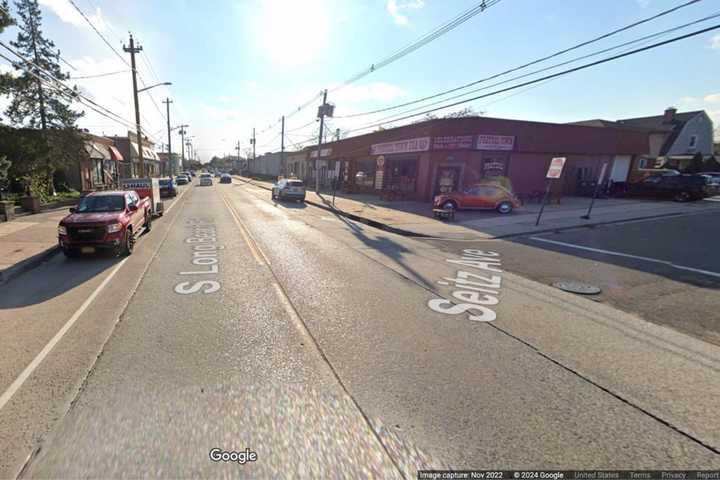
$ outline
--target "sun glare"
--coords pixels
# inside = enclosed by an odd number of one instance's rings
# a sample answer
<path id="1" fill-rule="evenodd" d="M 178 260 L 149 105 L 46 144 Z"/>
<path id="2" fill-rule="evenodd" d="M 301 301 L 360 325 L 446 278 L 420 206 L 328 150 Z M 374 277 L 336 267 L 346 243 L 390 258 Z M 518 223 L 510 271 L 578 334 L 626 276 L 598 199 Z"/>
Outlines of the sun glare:
<path id="1" fill-rule="evenodd" d="M 256 26 L 259 31 L 259 36 L 263 48 L 273 62 L 281 65 L 294 66 L 305 64 L 314 60 L 325 47 L 328 37 L 329 22 L 327 11 L 327 6 L 323 0 L 264 0 L 260 23 Z"/>

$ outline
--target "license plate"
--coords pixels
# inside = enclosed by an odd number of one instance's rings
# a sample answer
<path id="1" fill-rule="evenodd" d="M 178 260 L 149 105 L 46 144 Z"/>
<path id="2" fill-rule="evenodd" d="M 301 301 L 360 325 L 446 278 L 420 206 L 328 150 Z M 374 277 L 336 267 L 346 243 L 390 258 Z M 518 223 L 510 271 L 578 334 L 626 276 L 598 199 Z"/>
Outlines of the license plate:
<path id="1" fill-rule="evenodd" d="M 84 246 L 86 247 L 81 247 L 81 253 L 85 254 L 88 253 L 94 253 L 95 251 L 95 247 Z"/>

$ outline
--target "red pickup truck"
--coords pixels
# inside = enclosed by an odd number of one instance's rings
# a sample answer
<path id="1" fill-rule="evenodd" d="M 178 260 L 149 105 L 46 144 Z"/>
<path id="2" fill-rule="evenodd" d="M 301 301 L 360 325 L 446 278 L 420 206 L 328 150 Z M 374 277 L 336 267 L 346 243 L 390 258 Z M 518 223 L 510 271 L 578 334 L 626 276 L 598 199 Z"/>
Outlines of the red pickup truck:
<path id="1" fill-rule="evenodd" d="M 148 232 L 151 228 L 152 216 L 151 198 L 142 198 L 134 191 L 104 191 L 90 193 L 82 198 L 77 207 L 70 209 L 70 214 L 61 220 L 58 227 L 59 245 L 65 255 L 71 258 L 83 253 L 92 253 L 100 249 L 109 249 L 118 255 L 128 255 L 132 253 L 136 239 L 143 229 Z"/>

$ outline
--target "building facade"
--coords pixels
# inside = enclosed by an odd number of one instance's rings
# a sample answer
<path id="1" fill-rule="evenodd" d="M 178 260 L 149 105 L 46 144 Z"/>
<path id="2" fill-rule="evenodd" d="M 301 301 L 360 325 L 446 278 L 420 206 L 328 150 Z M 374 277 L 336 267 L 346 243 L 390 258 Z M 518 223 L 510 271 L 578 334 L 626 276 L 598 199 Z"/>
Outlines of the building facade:
<path id="1" fill-rule="evenodd" d="M 141 155 L 142 155 L 144 176 L 149 177 L 156 177 L 161 175 L 161 167 L 160 158 L 154 150 L 154 143 L 146 137 L 142 139 L 142 146 L 140 150 L 136 141 L 136 134 L 133 132 L 128 132 L 128 136 L 124 137 L 117 136 L 109 137 L 124 159 L 120 166 L 120 172 L 121 178 L 135 178 L 141 175 L 140 162 Z"/>
<path id="2" fill-rule="evenodd" d="M 617 126 L 605 127 L 545 123 L 477 117 L 432 120 L 346 139 L 322 145 L 328 155 L 321 155 L 320 168 L 326 167 L 328 176 L 337 175 L 341 180 L 342 188 L 350 192 L 373 193 L 411 200 L 428 201 L 441 192 L 459 190 L 479 182 L 503 180 L 519 195 L 534 195 L 545 189 L 547 169 L 553 157 L 565 157 L 567 161 L 562 178 L 553 184 L 554 193 L 569 195 L 576 194 L 582 182 L 596 180 L 604 163 L 613 181 L 626 181 L 630 165 L 635 158 L 648 153 L 648 131 Z M 308 151 L 308 159 L 312 161 L 316 148 Z M 313 182 L 314 170 L 309 176 Z"/>
<path id="3" fill-rule="evenodd" d="M 275 178 L 281 175 L 282 167 L 281 156 L 282 156 L 280 152 L 269 152 L 252 159 L 253 158 L 248 159 L 248 170 L 250 174 L 255 175 Z"/>

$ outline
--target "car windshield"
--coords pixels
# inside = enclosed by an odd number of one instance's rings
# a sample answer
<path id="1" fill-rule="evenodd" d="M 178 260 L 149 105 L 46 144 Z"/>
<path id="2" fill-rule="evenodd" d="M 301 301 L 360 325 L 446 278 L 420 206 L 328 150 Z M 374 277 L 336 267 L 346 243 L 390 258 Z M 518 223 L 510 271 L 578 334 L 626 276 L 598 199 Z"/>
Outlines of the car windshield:
<path id="1" fill-rule="evenodd" d="M 76 212 L 79 213 L 104 212 L 115 212 L 124 210 L 125 206 L 124 196 L 120 195 L 100 195 L 96 196 L 87 196 L 81 199 L 77 207 Z"/>
<path id="2" fill-rule="evenodd" d="M 168 179 L 162 179 L 158 181 L 161 186 L 167 186 L 172 184 L 172 180 Z"/>
<path id="3" fill-rule="evenodd" d="M 288 180 L 288 185 L 292 187 L 303 187 L 304 185 L 302 181 L 296 180 L 290 180 L 289 182 Z"/>

